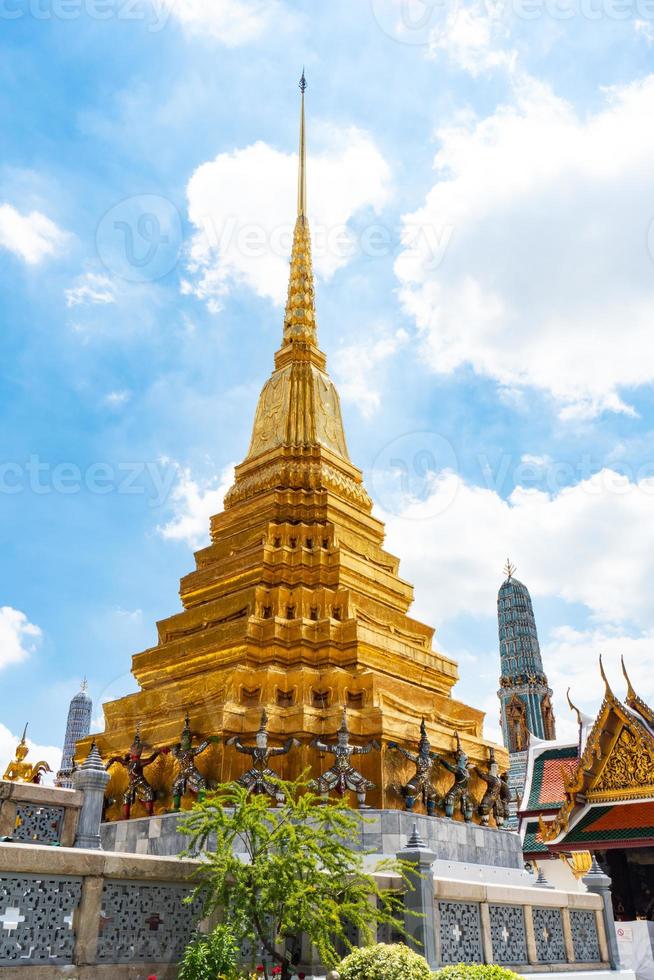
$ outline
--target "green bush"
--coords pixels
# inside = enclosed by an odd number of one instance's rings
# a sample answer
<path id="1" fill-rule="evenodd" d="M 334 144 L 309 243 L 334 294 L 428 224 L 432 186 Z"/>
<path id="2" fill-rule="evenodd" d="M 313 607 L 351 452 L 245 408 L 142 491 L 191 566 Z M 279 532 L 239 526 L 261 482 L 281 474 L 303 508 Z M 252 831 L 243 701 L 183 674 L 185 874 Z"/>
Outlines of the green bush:
<path id="1" fill-rule="evenodd" d="M 222 924 L 215 927 L 209 935 L 199 935 L 186 946 L 178 973 L 178 980 L 217 980 L 223 978 L 230 980 L 238 976 L 238 947 L 228 926 Z"/>
<path id="2" fill-rule="evenodd" d="M 378 944 L 356 949 L 345 958 L 337 969 L 342 980 L 431 980 L 433 974 L 426 960 L 420 955 L 402 944 Z"/>
<path id="3" fill-rule="evenodd" d="M 521 976 L 506 968 L 491 964 L 474 964 L 468 965 L 462 963 L 444 967 L 434 974 L 434 980 L 522 980 Z"/>

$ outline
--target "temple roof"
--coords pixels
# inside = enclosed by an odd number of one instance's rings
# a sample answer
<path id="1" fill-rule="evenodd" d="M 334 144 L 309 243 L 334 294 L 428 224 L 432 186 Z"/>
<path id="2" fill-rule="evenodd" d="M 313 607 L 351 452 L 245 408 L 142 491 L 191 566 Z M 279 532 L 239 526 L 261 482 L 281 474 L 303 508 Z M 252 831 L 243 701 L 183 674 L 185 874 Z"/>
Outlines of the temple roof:
<path id="1" fill-rule="evenodd" d="M 654 838 L 654 800 L 649 800 L 586 807 L 557 846 L 566 849 L 582 849 L 595 848 L 608 849 L 614 847 L 647 843 L 651 845 Z"/>
<path id="2" fill-rule="evenodd" d="M 548 845 L 543 842 L 538 821 L 536 820 L 529 820 L 522 826 L 523 836 L 523 855 L 528 859 L 549 853 Z"/>
<path id="3" fill-rule="evenodd" d="M 605 695 L 594 723 L 583 745 L 574 748 L 580 753 L 575 763 L 566 769 L 560 768 L 563 799 L 554 819 L 546 822 L 539 816 L 540 836 L 551 849 L 560 849 L 569 845 L 581 846 L 595 840 L 599 843 L 622 842 L 646 839 L 654 837 L 654 733 L 651 722 L 654 716 L 648 705 L 637 696 L 628 678 L 628 693 L 624 704 L 612 691 L 600 659 L 600 668 L 605 684 Z M 537 782 L 538 764 L 534 758 L 532 784 Z M 530 793 L 530 799 L 539 799 L 541 811 L 546 809 L 539 794 Z"/>
<path id="4" fill-rule="evenodd" d="M 531 757 L 523 799 L 522 812 L 558 809 L 565 801 L 564 776 L 569 776 L 576 770 L 578 762 L 578 753 L 577 746 L 567 744 L 550 747 L 551 743 L 539 743 L 531 747 Z"/>

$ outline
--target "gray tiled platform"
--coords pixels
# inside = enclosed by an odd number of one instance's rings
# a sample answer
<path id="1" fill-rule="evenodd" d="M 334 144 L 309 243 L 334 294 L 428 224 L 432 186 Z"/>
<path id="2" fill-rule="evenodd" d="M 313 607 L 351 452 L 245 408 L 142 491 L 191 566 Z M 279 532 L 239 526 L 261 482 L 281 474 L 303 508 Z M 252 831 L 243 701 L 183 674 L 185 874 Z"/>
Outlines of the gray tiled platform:
<path id="1" fill-rule="evenodd" d="M 393 856 L 404 846 L 415 822 L 423 839 L 441 861 L 447 861 L 512 869 L 523 869 L 523 860 L 519 836 L 513 832 L 464 823 L 441 817 L 430 817 L 392 810 L 371 810 L 365 812 L 361 835 L 361 849 L 373 850 L 375 854 Z M 175 813 L 146 819 L 137 819 L 103 824 L 101 830 L 102 847 L 106 850 L 163 856 L 178 855 L 188 844 L 187 839 L 176 831 L 179 818 Z"/>

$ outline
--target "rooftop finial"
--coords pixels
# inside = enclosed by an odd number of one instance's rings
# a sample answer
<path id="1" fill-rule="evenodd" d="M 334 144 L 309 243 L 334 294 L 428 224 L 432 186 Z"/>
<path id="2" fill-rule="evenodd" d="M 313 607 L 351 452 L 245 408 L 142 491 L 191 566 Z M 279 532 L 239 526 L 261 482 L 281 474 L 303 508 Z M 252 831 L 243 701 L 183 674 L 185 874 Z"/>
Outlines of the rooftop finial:
<path id="1" fill-rule="evenodd" d="M 629 699 L 635 699 L 636 693 L 626 669 L 624 658 L 624 656 L 621 656 L 621 660 L 622 670 L 623 674 L 628 686 L 627 697 Z"/>
<path id="2" fill-rule="evenodd" d="M 599 663 L 601 676 L 605 684 L 605 698 L 608 700 L 615 700 L 615 696 L 613 693 L 604 669 L 602 656 L 600 653 L 599 658 Z"/>
<path id="3" fill-rule="evenodd" d="M 302 73 L 299 85 L 301 92 L 300 136 L 299 141 L 299 159 L 298 182 L 298 216 L 306 217 L 306 150 L 304 96 L 307 86 L 304 70 L 304 67 Z"/>
<path id="4" fill-rule="evenodd" d="M 88 689 L 88 684 L 86 676 L 84 676 L 80 688 L 81 692 L 85 693 Z"/>
<path id="5" fill-rule="evenodd" d="M 516 566 L 511 562 L 509 558 L 507 558 L 506 563 L 504 567 L 504 571 L 507 577 L 507 581 L 511 579 L 516 570 Z"/>

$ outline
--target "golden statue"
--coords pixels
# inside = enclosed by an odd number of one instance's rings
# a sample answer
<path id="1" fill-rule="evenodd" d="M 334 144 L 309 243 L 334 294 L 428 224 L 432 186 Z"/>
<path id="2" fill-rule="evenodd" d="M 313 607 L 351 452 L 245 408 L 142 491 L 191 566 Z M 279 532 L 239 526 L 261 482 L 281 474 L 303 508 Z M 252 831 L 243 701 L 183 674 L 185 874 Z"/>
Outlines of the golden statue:
<path id="1" fill-rule="evenodd" d="M 47 762 L 39 761 L 33 765 L 24 761 L 29 752 L 26 740 L 27 725 L 26 723 L 21 740 L 16 748 L 15 757 L 8 765 L 3 776 L 3 780 L 12 782 L 40 784 L 42 775 L 52 771 Z"/>
<path id="2" fill-rule="evenodd" d="M 471 762 L 481 764 L 488 758 L 489 744 L 482 738 L 483 712 L 455 700 L 450 693 L 458 678 L 456 662 L 432 647 L 434 629 L 408 616 L 414 588 L 399 576 L 399 559 L 384 550 L 384 525 L 376 518 L 360 472 L 349 459 L 338 394 L 326 370 L 326 358 L 318 344 L 306 183 L 305 80 L 301 80 L 300 137 L 297 209 L 281 345 L 274 358 L 274 369 L 259 398 L 249 449 L 224 500 L 224 511 L 210 519 L 211 544 L 195 553 L 196 569 L 181 580 L 182 611 L 158 623 L 158 644 L 133 658 L 132 670 L 140 691 L 104 705 L 105 731 L 93 737 L 105 759 L 128 751 L 135 719 L 143 718 L 151 745 L 174 745 L 188 704 L 194 705 L 194 722 L 202 737 L 221 736 L 221 751 L 207 752 L 197 762 L 203 776 L 210 781 L 237 779 L 242 771 L 234 736 L 246 743 L 257 731 L 262 710 L 266 709 L 271 740 L 297 738 L 302 746 L 279 759 L 280 777 L 295 778 L 308 768 L 315 777 L 322 771 L 318 742 L 338 728 L 343 704 L 347 707 L 352 745 L 395 742 L 411 747 L 416 723 L 424 716 L 428 739 L 437 752 L 449 754 L 455 729 Z M 373 806 L 399 806 L 398 798 L 384 769 L 384 751 L 361 756 L 361 776 L 375 787 L 368 800 Z M 117 800 L 126 787 L 125 775 L 116 771 L 107 795 Z M 85 757 L 92 737 L 77 743 L 80 758 Z M 496 746 L 497 762 L 507 768 L 506 751 Z M 108 807 L 108 820 L 120 817 L 118 805 Z M 161 797 L 156 806 L 163 811 L 171 804 Z M 356 311 L 349 311 L 355 329 Z"/>

